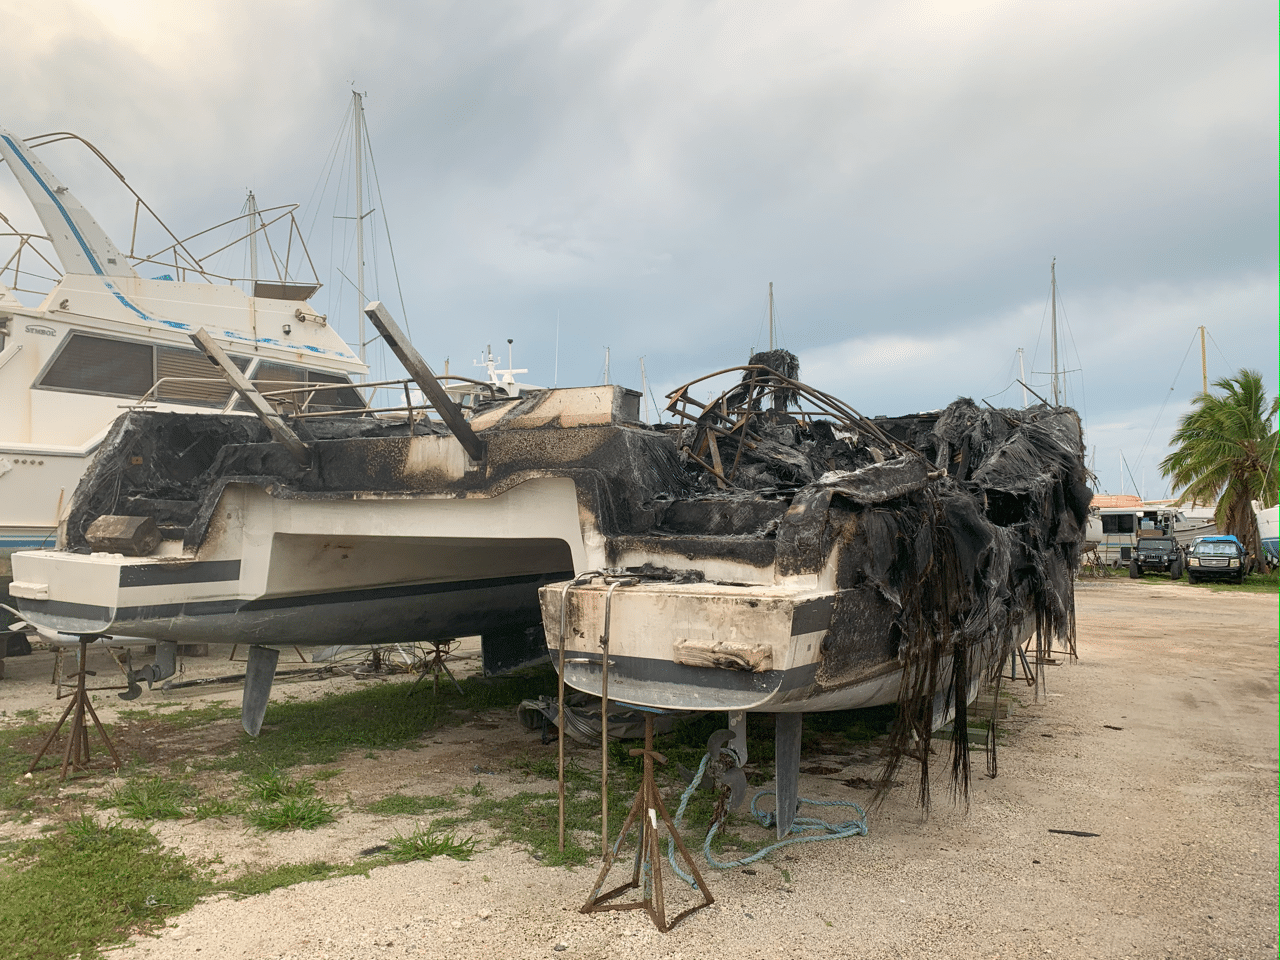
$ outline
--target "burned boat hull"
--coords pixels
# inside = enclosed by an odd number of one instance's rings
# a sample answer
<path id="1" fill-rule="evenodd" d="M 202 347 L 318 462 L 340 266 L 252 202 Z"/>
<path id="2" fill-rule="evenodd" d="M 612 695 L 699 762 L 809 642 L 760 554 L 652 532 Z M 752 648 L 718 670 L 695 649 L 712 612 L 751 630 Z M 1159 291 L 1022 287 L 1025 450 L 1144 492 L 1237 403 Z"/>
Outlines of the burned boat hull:
<path id="1" fill-rule="evenodd" d="M 895 702 L 902 672 L 885 631 L 877 635 L 879 649 L 866 649 L 838 680 L 820 677 L 823 651 L 837 607 L 858 602 L 848 591 L 826 592 L 765 585 L 685 584 L 622 580 L 617 590 L 603 580 L 565 589 L 564 583 L 542 589 L 544 624 L 554 625 L 549 640 L 559 657 L 557 634 L 562 606 L 572 635 L 584 624 L 603 626 L 608 605 L 608 682 L 611 696 L 637 705 L 676 710 L 797 712 L 862 708 Z M 598 696 L 603 693 L 606 652 L 591 628 L 567 639 L 564 667 L 565 681 L 575 688 Z"/>
<path id="2" fill-rule="evenodd" d="M 1078 565 L 1089 498 L 1079 420 L 1070 409 L 981 410 L 965 399 L 937 412 L 873 422 L 761 361 L 743 369 L 742 384 L 709 402 L 694 401 L 687 386 L 675 392 L 669 411 L 688 416 L 691 426 L 672 434 L 691 466 L 709 482 L 694 494 L 672 499 L 650 529 L 589 545 L 588 561 L 597 574 L 541 588 L 544 627 L 551 652 L 569 686 L 610 699 L 657 709 L 778 713 L 779 795 L 793 795 L 798 768 L 799 714 L 898 703 L 891 758 L 927 756 L 931 731 L 953 718 L 957 728 L 957 777 L 967 778 L 966 705 L 1029 636 L 1065 637 L 1073 630 L 1073 574 Z M 807 403 L 830 418 L 786 412 Z M 927 765 L 922 763 L 922 798 L 927 799 Z"/>
<path id="3" fill-rule="evenodd" d="M 103 635 L 185 643 L 326 645 L 440 640 L 470 634 L 513 635 L 540 624 L 537 587 L 573 575 L 573 552 L 563 535 L 577 532 L 577 506 L 571 481 L 543 479 L 520 484 L 493 498 L 420 500 L 382 499 L 373 510 L 367 500 L 283 497 L 250 483 L 231 483 L 222 488 L 211 513 L 218 518 L 194 555 L 131 557 L 99 553 L 42 552 L 15 556 L 16 591 L 25 614 L 44 631 L 72 635 Z M 414 438 L 424 444 L 439 438 Z"/>
<path id="4" fill-rule="evenodd" d="M 104 635 L 153 641 L 324 646 L 438 640 L 477 634 L 486 638 L 486 664 L 512 666 L 517 646 L 543 657 L 538 587 L 573 576 L 585 561 L 583 513 L 574 476 L 531 468 L 545 448 L 574 463 L 598 457 L 626 464 L 608 453 L 630 392 L 612 387 L 560 393 L 548 402 L 499 404 L 492 417 L 501 421 L 487 440 L 503 469 L 469 460 L 456 438 L 419 419 L 413 429 L 364 417 L 310 421 L 308 467 L 289 460 L 262 424 L 248 418 L 132 411 L 118 420 L 74 497 L 60 549 L 15 555 L 16 594 L 23 613 L 46 635 Z M 108 517 L 148 518 L 159 533 L 158 541 L 130 557 L 91 537 L 93 523 Z M 577 429 L 563 430 L 566 409 Z M 515 405 L 527 414 L 503 420 Z"/>

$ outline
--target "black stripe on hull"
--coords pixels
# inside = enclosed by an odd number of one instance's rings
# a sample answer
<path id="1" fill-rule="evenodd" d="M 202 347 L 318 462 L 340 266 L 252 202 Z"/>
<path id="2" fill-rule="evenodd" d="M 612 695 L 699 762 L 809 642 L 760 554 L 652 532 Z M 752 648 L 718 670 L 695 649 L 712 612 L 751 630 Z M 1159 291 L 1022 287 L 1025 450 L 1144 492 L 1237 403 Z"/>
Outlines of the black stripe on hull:
<path id="1" fill-rule="evenodd" d="M 232 598 L 127 606 L 117 608 L 55 600 L 19 600 L 20 610 L 36 625 L 67 633 L 109 633 L 153 639 L 185 638 L 200 633 L 204 642 L 272 642 L 325 645 L 352 642 L 352 631 L 363 631 L 366 620 L 387 620 L 386 632 L 393 632 L 399 622 L 401 633 L 392 639 L 416 640 L 459 636 L 503 627 L 506 618 L 528 619 L 532 626 L 541 622 L 537 591 L 543 585 L 573 578 L 573 572 L 562 572 L 395 586 L 251 600 Z M 360 639 L 356 642 L 387 642 L 387 638 Z M 303 613 L 320 607 L 315 614 Z"/>
<path id="2" fill-rule="evenodd" d="M 237 560 L 180 562 L 127 565 L 120 567 L 119 587 L 135 587 L 216 582 L 239 581 L 241 561 Z"/>

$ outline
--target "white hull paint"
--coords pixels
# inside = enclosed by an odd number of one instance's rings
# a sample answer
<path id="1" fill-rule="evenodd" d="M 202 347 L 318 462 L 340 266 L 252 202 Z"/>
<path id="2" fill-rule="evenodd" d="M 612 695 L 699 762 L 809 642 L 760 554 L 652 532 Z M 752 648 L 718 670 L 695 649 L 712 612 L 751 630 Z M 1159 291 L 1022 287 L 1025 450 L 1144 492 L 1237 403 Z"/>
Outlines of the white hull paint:
<path id="1" fill-rule="evenodd" d="M 608 603 L 608 681 L 610 698 L 656 709 L 791 712 L 834 711 L 878 706 L 896 702 L 902 689 L 902 667 L 886 636 L 867 648 L 861 663 L 846 666 L 838 676 L 824 676 L 824 653 L 834 611 L 851 591 L 820 590 L 812 584 L 777 585 L 675 584 L 644 582 L 610 589 L 603 581 L 570 588 L 564 676 L 570 687 L 601 697 L 604 685 L 602 637 Z M 552 661 L 559 662 L 559 630 L 563 584 L 547 586 L 540 592 Z M 984 661 L 971 665 L 978 675 L 992 665 Z M 1027 624 L 1018 637 L 1019 644 L 1032 634 Z M 978 693 L 977 679 L 971 683 L 970 700 Z M 945 707 L 939 702 L 935 714 L 941 718 Z"/>
<path id="2" fill-rule="evenodd" d="M 1268 555 L 1272 563 L 1276 563 L 1280 556 L 1280 504 L 1267 508 L 1262 508 L 1258 502 L 1254 501 L 1253 506 L 1257 520 L 1258 531 L 1264 553 Z"/>
<path id="3" fill-rule="evenodd" d="M 572 481 L 539 478 L 490 499 L 421 499 L 331 500 L 275 499 L 259 486 L 228 484 L 217 505 L 217 523 L 196 555 L 183 555 L 176 543 L 165 544 L 170 556 L 130 558 L 107 554 L 21 553 L 14 557 L 15 589 L 23 608 L 46 635 L 117 635 L 156 641 L 257 644 L 329 645 L 443 639 L 501 629 L 519 617 L 537 622 L 537 587 L 568 576 L 582 550 Z"/>

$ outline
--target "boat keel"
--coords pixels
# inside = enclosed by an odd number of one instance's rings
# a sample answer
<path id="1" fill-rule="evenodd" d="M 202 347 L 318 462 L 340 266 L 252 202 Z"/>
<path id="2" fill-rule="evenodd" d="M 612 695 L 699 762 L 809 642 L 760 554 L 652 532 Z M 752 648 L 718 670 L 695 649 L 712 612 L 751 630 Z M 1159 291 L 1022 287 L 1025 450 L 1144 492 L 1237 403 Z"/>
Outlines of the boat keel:
<path id="1" fill-rule="evenodd" d="M 279 654 L 277 649 L 255 645 L 249 647 L 242 706 L 242 726 L 246 733 L 255 737 L 259 734 L 263 721 L 272 686 Z"/>
<path id="2" fill-rule="evenodd" d="M 775 750 L 776 788 L 776 823 L 778 840 L 790 834 L 799 804 L 798 785 L 803 713 L 776 713 Z"/>

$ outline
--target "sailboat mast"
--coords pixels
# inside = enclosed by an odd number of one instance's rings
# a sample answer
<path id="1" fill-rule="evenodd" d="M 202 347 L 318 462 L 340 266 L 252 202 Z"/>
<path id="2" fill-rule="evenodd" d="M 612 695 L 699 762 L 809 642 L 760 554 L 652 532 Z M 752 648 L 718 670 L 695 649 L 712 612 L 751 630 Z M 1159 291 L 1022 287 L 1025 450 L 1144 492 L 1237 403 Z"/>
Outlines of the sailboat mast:
<path id="1" fill-rule="evenodd" d="M 1206 333 L 1205 328 L 1202 324 L 1199 328 L 1202 365 L 1202 387 L 1203 393 L 1207 395 L 1208 391 L 1207 370 L 1207 363 L 1205 343 L 1205 339 Z"/>
<path id="2" fill-rule="evenodd" d="M 644 355 L 639 358 L 642 386 L 642 397 L 641 404 L 644 411 L 644 418 L 647 423 L 648 417 L 648 411 L 646 397 L 648 392 L 646 371 L 644 361 Z"/>
<path id="3" fill-rule="evenodd" d="M 1026 409 L 1029 404 L 1028 393 L 1025 383 L 1026 376 L 1024 366 L 1024 352 L 1021 346 L 1017 350 L 1019 369 L 1019 381 L 1022 386 L 1023 409 Z"/>
<path id="4" fill-rule="evenodd" d="M 1051 262 L 1051 329 L 1052 351 L 1052 394 L 1055 407 L 1060 405 L 1058 376 L 1059 377 L 1058 342 L 1056 315 L 1056 257 Z"/>
<path id="5" fill-rule="evenodd" d="M 362 94 L 353 90 L 353 155 L 355 163 L 356 209 L 357 303 L 357 311 L 359 315 L 358 346 L 358 354 L 362 362 L 366 362 L 366 340 L 364 308 L 366 304 L 365 292 L 363 228 L 364 211 L 363 206 L 363 113 Z"/>
<path id="6" fill-rule="evenodd" d="M 251 284 L 250 292 L 253 296 L 258 278 L 257 219 L 258 209 L 254 192 L 249 190 L 247 200 L 247 210 L 249 214 L 249 243 L 250 277 Z"/>
<path id="7" fill-rule="evenodd" d="M 773 282 L 770 280 L 768 290 L 769 331 L 769 348 L 771 352 L 775 349 L 774 307 Z"/>

